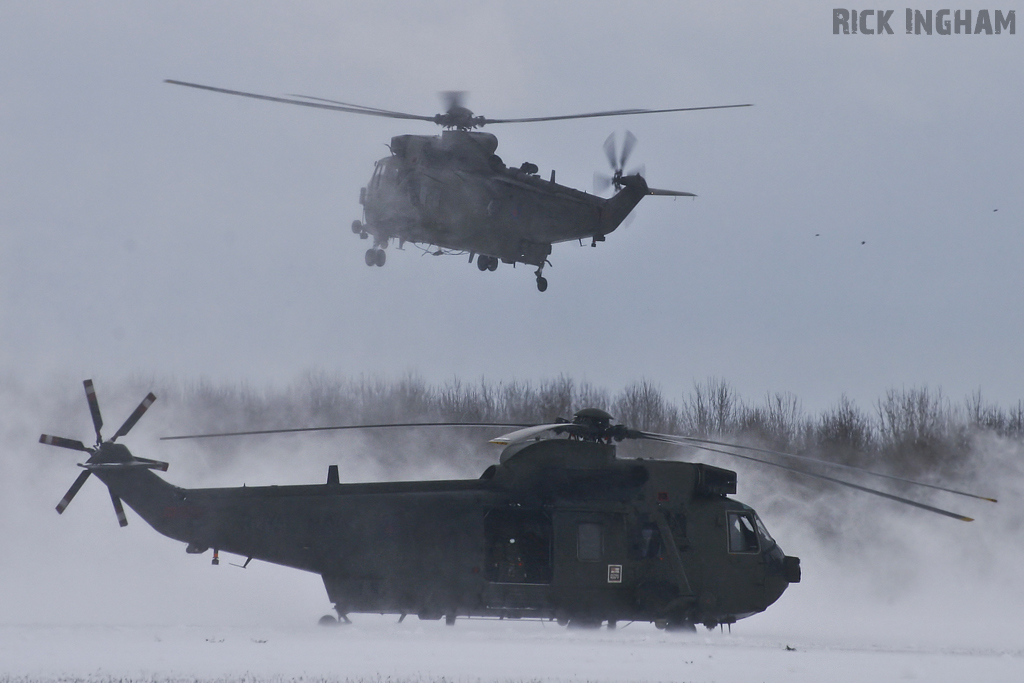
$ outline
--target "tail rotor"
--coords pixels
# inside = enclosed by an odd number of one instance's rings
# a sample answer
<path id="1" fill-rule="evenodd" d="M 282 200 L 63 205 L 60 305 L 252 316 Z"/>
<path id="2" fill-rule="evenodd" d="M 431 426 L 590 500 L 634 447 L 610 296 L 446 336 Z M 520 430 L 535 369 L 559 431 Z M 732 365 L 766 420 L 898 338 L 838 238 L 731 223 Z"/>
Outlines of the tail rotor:
<path id="1" fill-rule="evenodd" d="M 617 149 L 614 132 L 607 138 L 603 146 L 606 157 L 613 174 L 609 176 L 599 173 L 594 173 L 594 193 L 600 195 L 614 186 L 616 193 L 623 188 L 622 180 L 625 166 L 637 142 L 636 136 L 627 130 L 623 137 L 621 149 Z M 625 175 L 637 175 L 644 176 L 645 168 L 641 165 Z"/>
<path id="2" fill-rule="evenodd" d="M 96 436 L 96 444 L 91 447 L 85 446 L 82 441 L 44 434 L 40 436 L 39 443 L 77 451 L 89 453 L 89 459 L 80 465 L 84 470 L 76 479 L 56 507 L 57 513 L 62 514 L 94 471 L 136 467 L 166 471 L 168 467 L 168 463 L 132 456 L 124 446 L 114 445 L 118 437 L 126 436 L 157 398 L 152 392 L 148 394 L 110 440 L 104 441 L 101 434 L 103 422 L 94 386 L 92 380 L 88 379 L 83 382 Z M 111 490 L 110 496 L 120 526 L 127 526 L 127 520 L 120 498 Z"/>

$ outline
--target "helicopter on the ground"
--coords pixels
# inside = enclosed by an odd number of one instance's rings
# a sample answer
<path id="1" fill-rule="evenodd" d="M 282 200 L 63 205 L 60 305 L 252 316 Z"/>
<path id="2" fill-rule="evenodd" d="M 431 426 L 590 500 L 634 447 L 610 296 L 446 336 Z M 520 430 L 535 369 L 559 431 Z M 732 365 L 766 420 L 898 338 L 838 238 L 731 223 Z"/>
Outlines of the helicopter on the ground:
<path id="1" fill-rule="evenodd" d="M 445 128 L 440 136 L 402 135 L 391 137 L 390 156 L 377 161 L 369 183 L 359 191 L 364 216 L 352 223 L 352 231 L 363 239 L 373 236 L 373 246 L 364 254 L 367 266 L 383 266 L 390 241 L 397 240 L 400 250 L 406 242 L 423 245 L 433 254 L 467 253 L 481 271 L 494 271 L 500 263 L 534 265 L 538 290 L 548 288 L 543 272 L 554 243 L 589 240 L 594 247 L 623 222 L 644 196 L 650 195 L 696 197 L 693 193 L 649 188 L 640 168 L 627 173 L 623 170 L 637 139 L 627 131 L 619 151 L 611 135 L 603 146 L 614 175 L 606 177 L 595 174 L 595 195 L 555 183 L 555 170 L 547 180 L 539 177 L 537 165 L 527 161 L 518 167 L 508 167 L 496 153 L 498 141 L 494 135 L 473 130 L 490 124 L 534 122 L 743 107 L 747 104 L 661 109 L 628 109 L 573 115 L 504 119 L 476 116 L 462 104 L 462 92 L 446 92 L 446 113 L 424 116 L 305 96 L 275 97 L 167 79 L 168 83 L 244 97 L 362 115 L 432 122 Z M 607 200 L 598 194 L 612 186 L 616 194 Z"/>
<path id="2" fill-rule="evenodd" d="M 313 485 L 188 489 L 171 485 L 151 470 L 167 471 L 168 463 L 135 456 L 116 440 L 128 433 L 156 398 L 151 392 L 110 440 L 103 441 L 101 415 L 91 379 L 84 382 L 96 434 L 96 446 L 60 437 L 41 435 L 41 443 L 89 453 L 80 475 L 56 507 L 61 514 L 92 473 L 107 486 L 120 526 L 128 525 L 122 500 L 160 533 L 186 544 L 186 553 L 201 554 L 213 548 L 213 564 L 219 564 L 220 551 L 269 562 L 320 574 L 340 620 L 352 613 L 386 613 L 455 622 L 457 617 L 541 618 L 579 626 L 614 626 L 621 621 L 648 621 L 662 628 L 692 630 L 697 623 L 713 628 L 763 611 L 801 578 L 799 558 L 785 555 L 753 509 L 735 498 L 737 473 L 702 463 L 616 457 L 616 441 L 640 439 L 722 453 L 821 479 L 965 521 L 968 517 L 821 474 L 751 456 L 752 451 L 833 466 L 995 502 L 981 496 L 791 454 L 701 438 L 645 432 L 617 424 L 601 409 L 582 409 L 570 420 L 525 427 L 491 440 L 505 449 L 478 479 L 342 484 L 337 465 L 330 466 L 326 483 Z M 465 423 L 414 423 L 269 430 L 170 437 L 180 439 L 342 429 L 454 426 L 507 429 L 515 424 Z M 338 623 L 330 614 L 320 623 Z"/>

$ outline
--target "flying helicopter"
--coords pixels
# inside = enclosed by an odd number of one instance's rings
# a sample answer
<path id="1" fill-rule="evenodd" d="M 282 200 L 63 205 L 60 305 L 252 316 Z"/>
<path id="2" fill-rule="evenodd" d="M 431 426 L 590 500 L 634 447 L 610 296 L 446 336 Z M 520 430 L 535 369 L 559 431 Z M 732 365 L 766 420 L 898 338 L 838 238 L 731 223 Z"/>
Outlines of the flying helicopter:
<path id="1" fill-rule="evenodd" d="M 745 107 L 753 105 L 742 104 L 660 109 L 626 109 L 570 115 L 500 119 L 474 115 L 463 103 L 463 92 L 445 92 L 446 112 L 432 116 L 418 115 L 303 95 L 276 97 L 169 79 L 167 83 L 236 96 L 369 116 L 431 122 L 444 128 L 440 136 L 400 135 L 391 138 L 390 155 L 376 162 L 372 176 L 358 197 L 364 214 L 352 223 L 352 231 L 364 240 L 373 236 L 373 246 L 364 253 L 367 266 L 384 266 L 388 244 L 396 240 L 400 250 L 407 242 L 422 245 L 435 255 L 468 253 L 480 271 L 495 271 L 500 263 L 534 265 L 538 291 L 546 291 L 548 284 L 543 272 L 554 243 L 589 240 L 594 247 L 620 226 L 645 196 L 695 197 L 694 193 L 650 188 L 641 168 L 626 172 L 625 166 L 638 139 L 627 131 L 620 147 L 610 135 L 603 147 L 613 175 L 596 174 L 594 195 L 556 183 L 555 170 L 544 180 L 537 165 L 527 161 L 517 167 L 507 166 L 497 154 L 497 136 L 476 130 L 487 125 L 568 120 Z M 616 193 L 609 199 L 599 193 L 612 187 Z"/>
<path id="2" fill-rule="evenodd" d="M 61 514 L 93 473 L 107 487 L 120 526 L 128 525 L 122 501 L 161 534 L 185 544 L 186 554 L 203 554 L 212 548 L 212 564 L 219 564 L 221 550 L 246 558 L 243 568 L 254 559 L 319 573 L 338 616 L 324 615 L 321 624 L 336 624 L 354 613 L 411 614 L 452 624 L 460 617 L 539 618 L 570 625 L 614 628 L 619 621 L 647 621 L 666 629 L 693 630 L 698 623 L 712 629 L 764 611 L 801 578 L 800 559 L 784 553 L 753 508 L 735 499 L 738 478 L 734 471 L 697 462 L 617 458 L 615 444 L 625 439 L 639 439 L 725 454 L 841 485 L 962 521 L 970 517 L 808 470 L 763 459 L 767 455 L 781 456 L 805 464 L 826 465 L 994 502 L 991 498 L 798 455 L 702 438 L 646 432 L 613 423 L 610 414 L 591 407 L 549 424 L 427 423 L 334 426 L 163 437 L 169 440 L 312 431 L 420 427 L 520 428 L 490 440 L 504 450 L 477 480 L 341 483 L 338 465 L 330 465 L 325 483 L 309 485 L 190 489 L 172 485 L 153 472 L 168 470 L 168 463 L 135 456 L 120 442 L 157 398 L 151 392 L 108 441 L 101 436 L 103 422 L 92 380 L 83 382 L 96 434 L 95 445 L 43 434 L 39 442 L 89 454 L 82 471 L 55 509 Z"/>

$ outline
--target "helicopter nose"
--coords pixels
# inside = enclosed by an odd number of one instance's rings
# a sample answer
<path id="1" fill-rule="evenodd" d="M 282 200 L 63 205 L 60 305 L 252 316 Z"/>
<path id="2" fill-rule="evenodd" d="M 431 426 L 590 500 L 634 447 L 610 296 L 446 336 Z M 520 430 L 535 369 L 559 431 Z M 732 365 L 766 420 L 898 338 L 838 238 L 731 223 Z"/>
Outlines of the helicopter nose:
<path id="1" fill-rule="evenodd" d="M 798 557 L 786 556 L 777 545 L 765 554 L 765 581 L 764 585 L 766 605 L 774 604 L 791 583 L 799 583 L 801 578 L 800 573 L 800 561 Z"/>

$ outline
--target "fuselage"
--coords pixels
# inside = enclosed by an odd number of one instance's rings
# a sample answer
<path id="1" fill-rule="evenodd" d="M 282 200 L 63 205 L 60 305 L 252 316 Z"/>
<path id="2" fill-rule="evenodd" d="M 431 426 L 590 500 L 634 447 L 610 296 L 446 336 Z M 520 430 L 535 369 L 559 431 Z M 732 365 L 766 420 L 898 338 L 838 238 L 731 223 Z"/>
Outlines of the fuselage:
<path id="1" fill-rule="evenodd" d="M 507 447 L 500 462 L 475 480 L 341 484 L 333 477 L 321 485 L 194 489 L 175 488 L 149 470 L 96 472 L 100 479 L 159 532 L 187 544 L 191 553 L 211 548 L 320 574 L 340 614 L 364 612 L 450 616 L 531 616 L 590 622 L 629 620 L 711 624 L 728 623 L 768 608 L 798 575 L 751 508 L 727 496 L 735 490 L 735 473 L 695 463 L 616 459 L 614 445 L 554 439 Z"/>
<path id="2" fill-rule="evenodd" d="M 498 140 L 489 133 L 446 131 L 440 136 L 398 136 L 392 139 L 392 155 L 377 162 L 373 175 L 361 194 L 365 220 L 364 230 L 373 235 L 377 244 L 394 239 L 496 257 L 508 263 L 521 262 L 537 266 L 544 264 L 553 244 L 572 240 L 601 239 L 615 229 L 642 198 L 643 191 L 627 187 L 609 200 L 571 188 L 537 176 L 531 163 L 519 168 L 509 168 L 494 154 Z"/>

